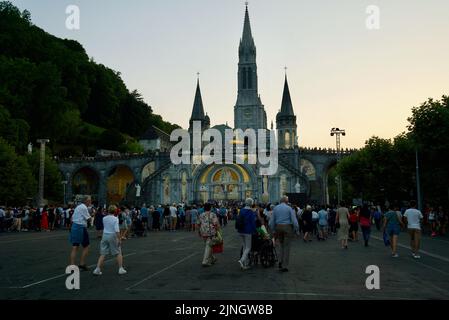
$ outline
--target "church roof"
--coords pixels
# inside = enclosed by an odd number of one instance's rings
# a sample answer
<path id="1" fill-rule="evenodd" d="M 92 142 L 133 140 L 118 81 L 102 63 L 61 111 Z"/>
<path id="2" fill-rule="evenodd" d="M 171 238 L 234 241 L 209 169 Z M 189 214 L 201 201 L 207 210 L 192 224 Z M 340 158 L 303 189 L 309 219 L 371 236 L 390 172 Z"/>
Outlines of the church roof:
<path id="1" fill-rule="evenodd" d="M 285 80 L 284 87 L 283 95 L 281 105 L 281 109 L 280 113 L 283 115 L 295 116 L 294 115 L 294 113 L 291 98 L 288 85 L 287 76 L 285 76 Z"/>
<path id="2" fill-rule="evenodd" d="M 199 83 L 198 79 L 197 85 L 194 102 L 191 117 L 190 121 L 191 120 L 202 120 L 206 117 L 205 116 L 203 105 Z"/>
<path id="3" fill-rule="evenodd" d="M 226 124 L 218 124 L 220 125 L 216 125 L 212 127 L 212 128 L 216 129 L 220 131 L 224 131 L 226 129 L 233 129 Z"/>

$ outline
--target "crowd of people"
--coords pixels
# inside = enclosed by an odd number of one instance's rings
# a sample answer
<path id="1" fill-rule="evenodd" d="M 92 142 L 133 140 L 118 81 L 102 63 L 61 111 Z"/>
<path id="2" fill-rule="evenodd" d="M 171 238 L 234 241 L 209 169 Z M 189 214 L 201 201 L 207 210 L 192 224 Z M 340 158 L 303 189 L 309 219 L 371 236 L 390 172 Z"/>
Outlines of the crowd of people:
<path id="1" fill-rule="evenodd" d="M 100 256 L 94 275 L 101 275 L 104 258 L 108 253 L 116 256 L 119 267 L 119 274 L 125 274 L 121 252 L 122 242 L 133 237 L 145 237 L 151 232 L 197 232 L 205 243 L 205 248 L 202 265 L 208 267 L 216 263 L 213 246 L 223 240 L 221 231 L 232 219 L 242 242 L 241 254 L 238 263 L 242 270 L 247 270 L 259 262 L 265 266 L 273 266 L 275 261 L 282 272 L 288 271 L 291 241 L 296 237 L 301 237 L 304 243 L 311 243 L 315 237 L 319 243 L 335 236 L 343 249 L 348 250 L 348 242 L 358 242 L 360 228 L 364 246 L 368 248 L 372 228 L 382 231 L 385 244 L 391 247 L 391 256 L 398 258 L 397 248 L 398 238 L 403 229 L 409 233 L 411 250 L 414 258 L 419 259 L 419 250 L 421 235 L 424 231 L 432 237 L 445 235 L 449 221 L 447 212 L 440 206 L 436 209 L 428 204 L 422 213 L 416 208 L 416 201 L 410 201 L 406 206 L 391 205 L 380 206 L 366 203 L 360 206 L 348 206 L 343 202 L 338 206 L 321 205 L 317 206 L 308 205 L 301 207 L 289 203 L 288 197 L 284 197 L 276 204 L 258 204 L 250 198 L 243 202 L 212 202 L 188 205 L 184 203 L 135 207 L 130 208 L 123 206 L 96 207 L 92 205 L 90 197 L 86 197 L 76 206 L 45 206 L 39 209 L 30 207 L 14 208 L 0 207 L 0 231 L 19 232 L 35 230 L 50 232 L 54 230 L 63 229 L 69 230 L 72 247 L 70 263 L 74 265 L 79 247 L 83 246 L 79 267 L 84 270 L 88 269 L 85 262 L 90 242 L 87 229 L 95 227 L 100 243 Z M 275 253 L 278 247 L 279 256 Z"/>

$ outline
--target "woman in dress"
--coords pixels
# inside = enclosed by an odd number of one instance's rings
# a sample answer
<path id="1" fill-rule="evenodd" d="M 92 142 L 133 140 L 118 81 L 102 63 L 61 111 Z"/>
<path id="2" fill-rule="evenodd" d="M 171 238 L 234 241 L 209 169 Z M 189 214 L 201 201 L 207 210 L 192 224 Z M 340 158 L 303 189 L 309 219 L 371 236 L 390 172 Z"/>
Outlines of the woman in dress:
<path id="1" fill-rule="evenodd" d="M 208 267 L 216 263 L 216 259 L 213 254 L 212 247 L 212 238 L 215 237 L 220 227 L 217 215 L 213 212 L 211 212 L 211 204 L 207 202 L 204 206 L 204 213 L 201 214 L 198 219 L 199 235 L 205 242 L 205 247 L 203 259 L 202 264 L 203 267 Z"/>
<path id="2" fill-rule="evenodd" d="M 345 206 L 344 202 L 340 202 L 340 206 L 337 210 L 336 219 L 336 223 L 340 224 L 339 225 L 338 234 L 338 241 L 341 241 L 341 245 L 342 249 L 348 249 L 348 244 L 347 246 L 348 241 L 349 225 L 348 218 L 349 220 L 349 212 L 347 208 Z"/>
<path id="3" fill-rule="evenodd" d="M 41 229 L 47 232 L 51 231 L 49 229 L 48 213 L 48 209 L 46 205 L 43 209 L 41 217 Z"/>

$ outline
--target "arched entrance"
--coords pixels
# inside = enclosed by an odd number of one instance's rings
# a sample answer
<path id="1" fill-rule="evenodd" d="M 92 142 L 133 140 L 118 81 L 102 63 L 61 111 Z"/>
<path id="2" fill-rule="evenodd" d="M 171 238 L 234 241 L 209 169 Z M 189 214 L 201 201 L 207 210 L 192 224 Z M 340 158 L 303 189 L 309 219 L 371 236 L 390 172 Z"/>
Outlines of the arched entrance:
<path id="1" fill-rule="evenodd" d="M 155 172 L 155 161 L 150 161 L 152 162 L 147 163 L 142 170 L 141 178 L 141 182 L 143 183 L 147 177 L 148 177 Z"/>
<path id="2" fill-rule="evenodd" d="M 336 162 L 332 162 L 327 166 L 324 177 L 324 185 L 325 199 L 327 204 L 337 204 L 338 202 L 338 194 L 337 171 L 337 162 L 335 161 Z"/>
<path id="3" fill-rule="evenodd" d="M 242 166 L 232 164 L 234 165 L 212 165 L 202 170 L 195 184 L 194 197 L 201 202 L 214 201 L 239 201 L 247 197 L 252 197 L 254 192 L 252 183 L 248 171 Z"/>
<path id="4" fill-rule="evenodd" d="M 90 195 L 95 202 L 98 197 L 99 180 L 99 176 L 97 172 L 93 169 L 89 167 L 83 167 L 74 172 L 72 178 L 72 192 L 74 197 L 81 195 Z"/>
<path id="5" fill-rule="evenodd" d="M 134 175 L 131 169 L 124 165 L 118 165 L 111 170 L 107 178 L 107 203 L 118 203 L 125 199 L 128 187 L 134 182 Z"/>

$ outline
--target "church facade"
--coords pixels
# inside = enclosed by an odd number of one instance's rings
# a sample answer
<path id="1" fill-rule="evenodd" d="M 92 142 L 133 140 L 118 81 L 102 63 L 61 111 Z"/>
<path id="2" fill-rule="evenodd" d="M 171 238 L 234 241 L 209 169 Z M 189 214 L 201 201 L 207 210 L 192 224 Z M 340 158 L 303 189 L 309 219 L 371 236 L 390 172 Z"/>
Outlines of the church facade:
<path id="1" fill-rule="evenodd" d="M 298 146 L 297 118 L 291 98 L 287 75 L 285 78 L 280 109 L 275 120 L 276 128 L 267 126 L 267 115 L 258 90 L 258 81 L 256 57 L 257 50 L 251 29 L 248 9 L 246 6 L 243 31 L 238 50 L 238 87 L 236 101 L 234 108 L 234 128 L 230 128 L 227 124 L 218 124 L 211 127 L 211 120 L 206 112 L 207 106 L 203 105 L 199 80 L 197 84 L 188 131 L 192 133 L 194 122 L 200 122 L 202 129 L 214 128 L 223 133 L 227 129 L 259 129 L 276 130 L 278 146 L 278 169 L 274 175 L 266 176 L 259 175 L 259 164 L 184 164 L 174 165 L 170 159 L 170 153 L 166 148 L 150 151 L 140 155 L 109 158 L 71 159 L 60 161 L 59 166 L 62 174 L 67 182 L 65 198 L 70 203 L 78 194 L 91 194 L 99 205 L 122 202 L 152 205 L 174 203 L 203 203 L 210 200 L 219 201 L 238 201 L 251 197 L 260 202 L 278 202 L 281 196 L 290 193 L 303 193 L 310 202 L 323 203 L 333 202 L 329 199 L 328 184 L 329 171 L 337 163 L 337 151 L 329 149 L 305 149 Z M 150 146 L 151 139 L 159 133 L 151 129 L 143 141 Z M 160 135 L 158 142 L 160 144 L 166 137 Z"/>
<path id="2" fill-rule="evenodd" d="M 250 197 L 262 202 L 276 202 L 285 193 L 309 193 L 309 178 L 313 178 L 313 173 L 308 177 L 301 169 L 301 153 L 298 147 L 296 116 L 293 109 L 288 83 L 286 76 L 280 112 L 276 116 L 276 127 L 278 139 L 279 159 L 277 174 L 270 176 L 259 176 L 259 165 L 240 164 L 184 165 L 172 165 L 160 174 L 160 178 L 145 183 L 143 190 L 147 190 L 146 197 L 150 202 L 166 203 L 183 201 L 204 202 L 211 200 L 218 201 L 240 200 Z M 243 31 L 238 50 L 238 86 L 236 102 L 234 108 L 234 129 L 268 129 L 266 112 L 258 90 L 258 78 L 256 58 L 257 52 L 255 42 L 252 34 L 248 8 L 246 7 L 244 20 Z M 198 81 L 191 115 L 189 123 L 189 132 L 192 133 L 194 120 L 200 122 L 203 129 L 213 128 L 219 130 L 224 137 L 224 130 L 232 129 L 225 124 L 219 124 L 211 127 L 211 120 L 206 112 L 207 108 L 203 104 L 199 80 Z M 147 187 L 153 184 L 157 185 L 156 189 Z"/>

